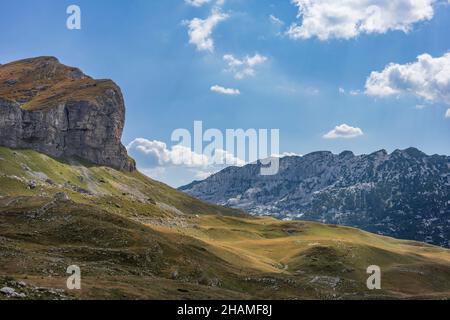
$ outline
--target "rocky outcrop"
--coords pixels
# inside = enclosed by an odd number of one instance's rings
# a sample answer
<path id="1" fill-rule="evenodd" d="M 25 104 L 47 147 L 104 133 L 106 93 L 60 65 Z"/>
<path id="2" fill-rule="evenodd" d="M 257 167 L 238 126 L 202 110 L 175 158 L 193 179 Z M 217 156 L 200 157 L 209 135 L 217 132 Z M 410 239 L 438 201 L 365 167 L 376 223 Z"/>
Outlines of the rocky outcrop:
<path id="1" fill-rule="evenodd" d="M 59 158 L 80 158 L 99 165 L 109 166 L 124 171 L 135 171 L 135 162 L 128 155 L 126 150 L 121 141 L 125 118 L 125 109 L 123 97 L 120 88 L 113 82 L 109 80 L 95 80 L 85 75 L 78 69 L 63 65 L 54 57 L 40 57 L 15 62 L 0 66 L 0 145 L 12 148 L 31 149 Z"/>

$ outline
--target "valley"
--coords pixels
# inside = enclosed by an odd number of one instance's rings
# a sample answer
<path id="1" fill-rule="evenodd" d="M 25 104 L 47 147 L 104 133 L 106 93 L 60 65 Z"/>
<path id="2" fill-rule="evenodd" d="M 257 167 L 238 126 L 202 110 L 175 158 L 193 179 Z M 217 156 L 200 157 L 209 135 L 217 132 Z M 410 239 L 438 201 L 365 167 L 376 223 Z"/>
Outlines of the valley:
<path id="1" fill-rule="evenodd" d="M 259 218 L 248 216 L 239 211 L 206 204 L 135 172 L 125 173 L 110 168 L 90 165 L 82 162 L 63 162 L 33 151 L 0 148 L 0 287 L 9 286 L 30 299 L 300 299 L 408 299 L 412 298 L 439 299 L 450 297 L 450 252 L 445 249 L 425 244 L 379 236 L 351 228 L 302 221 L 286 222 L 267 217 Z M 374 263 L 382 268 L 382 290 L 368 290 L 366 286 L 366 268 Z M 82 272 L 82 290 L 69 290 L 65 287 L 67 278 L 66 270 L 69 265 L 79 265 Z M 8 298 L 0 294 L 0 299 Z"/>

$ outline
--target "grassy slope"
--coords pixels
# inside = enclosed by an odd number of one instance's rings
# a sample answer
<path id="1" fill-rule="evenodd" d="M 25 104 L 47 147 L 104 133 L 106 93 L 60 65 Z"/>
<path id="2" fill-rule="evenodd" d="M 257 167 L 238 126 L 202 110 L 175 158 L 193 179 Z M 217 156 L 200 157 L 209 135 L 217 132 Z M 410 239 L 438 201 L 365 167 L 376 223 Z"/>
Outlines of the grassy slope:
<path id="1" fill-rule="evenodd" d="M 0 147 L 0 286 L 11 284 L 13 280 L 23 280 L 31 285 L 21 290 L 30 298 L 52 298 L 52 292 L 35 290 L 40 286 L 65 289 L 65 268 L 73 264 L 80 265 L 83 275 L 83 290 L 79 292 L 64 292 L 66 296 L 78 298 L 237 298 L 280 298 L 402 298 L 450 298 L 450 251 L 427 245 L 377 236 L 356 229 L 301 222 L 284 222 L 266 218 L 258 219 L 244 216 L 240 212 L 203 203 L 143 176 L 139 173 L 125 174 L 108 168 L 91 166 L 81 163 L 64 163 L 31 151 L 14 151 Z M 382 291 L 368 291 L 365 285 L 367 267 L 373 264 L 380 265 L 382 272 Z M 54 201 L 52 196 L 62 191 L 70 197 L 69 201 Z M 27 188 L 32 180 L 37 184 L 36 189 Z"/>

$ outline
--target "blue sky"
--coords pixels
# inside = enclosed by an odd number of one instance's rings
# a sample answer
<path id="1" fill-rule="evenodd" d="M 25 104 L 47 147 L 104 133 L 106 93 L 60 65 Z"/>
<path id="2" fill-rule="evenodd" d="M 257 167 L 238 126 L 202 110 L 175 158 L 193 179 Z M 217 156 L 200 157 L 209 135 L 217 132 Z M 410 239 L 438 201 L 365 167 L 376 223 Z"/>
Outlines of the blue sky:
<path id="1" fill-rule="evenodd" d="M 450 154 L 450 119 L 444 116 L 450 107 L 450 80 L 439 69 L 450 68 L 446 55 L 450 50 L 450 6 L 445 0 L 398 0 L 394 1 L 368 0 L 377 11 L 370 16 L 366 8 L 338 6 L 341 0 L 313 0 L 308 8 L 303 0 L 235 0 L 198 2 L 196 6 L 183 0 L 58 0 L 15 0 L 2 3 L 0 7 L 0 63 L 41 55 L 57 56 L 64 64 L 76 66 L 95 78 L 110 78 L 121 86 L 126 100 L 127 120 L 122 142 L 127 145 L 137 139 L 166 143 L 156 152 L 142 153 L 136 148 L 130 150 L 142 170 L 157 179 L 178 186 L 207 175 L 213 168 L 184 167 L 159 159 L 162 151 L 171 154 L 171 133 L 178 128 L 192 129 L 194 120 L 201 120 L 206 128 L 255 128 L 280 129 L 280 151 L 299 154 L 320 150 L 340 151 L 351 150 L 358 154 L 414 146 L 430 154 Z M 206 43 L 190 39 L 189 30 L 196 26 L 192 22 L 197 18 L 201 26 L 194 31 L 203 36 L 202 22 L 215 15 L 223 18 L 212 27 L 210 36 L 201 37 Z M 82 30 L 66 29 L 66 8 L 72 4 L 79 5 L 82 13 Z M 365 86 L 372 72 L 379 73 L 369 89 Z M 232 56 L 238 66 L 230 67 L 224 55 Z M 309 18 L 299 17 L 299 7 L 303 4 L 303 13 L 309 13 Z M 331 1 L 337 10 L 325 9 L 327 1 Z M 234 94 L 217 93 L 222 89 L 234 89 Z M 417 56 L 428 54 L 419 66 Z M 247 61 L 260 56 L 259 63 Z M 333 17 L 336 11 L 343 12 L 343 16 Z M 346 124 L 338 130 L 330 133 L 334 128 Z M 390 63 L 398 64 L 389 70 Z M 212 86 L 219 88 L 215 93 Z"/>

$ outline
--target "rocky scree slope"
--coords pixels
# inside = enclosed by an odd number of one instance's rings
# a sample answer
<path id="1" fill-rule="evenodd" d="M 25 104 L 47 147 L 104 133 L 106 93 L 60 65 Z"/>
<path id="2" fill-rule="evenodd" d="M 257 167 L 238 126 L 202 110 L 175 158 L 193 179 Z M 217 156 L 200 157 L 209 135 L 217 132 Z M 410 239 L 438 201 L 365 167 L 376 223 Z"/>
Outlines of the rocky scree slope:
<path id="1" fill-rule="evenodd" d="M 125 120 L 125 109 L 123 97 L 120 88 L 110 80 L 95 80 L 85 74 L 77 68 L 69 67 L 62 64 L 54 57 L 38 57 L 0 65 L 0 145 L 12 148 L 31 149 L 59 158 L 72 158 L 76 157 L 87 160 L 95 164 L 109 166 L 119 170 L 130 171 L 135 171 L 135 162 L 127 155 L 127 151 L 120 142 Z"/>

